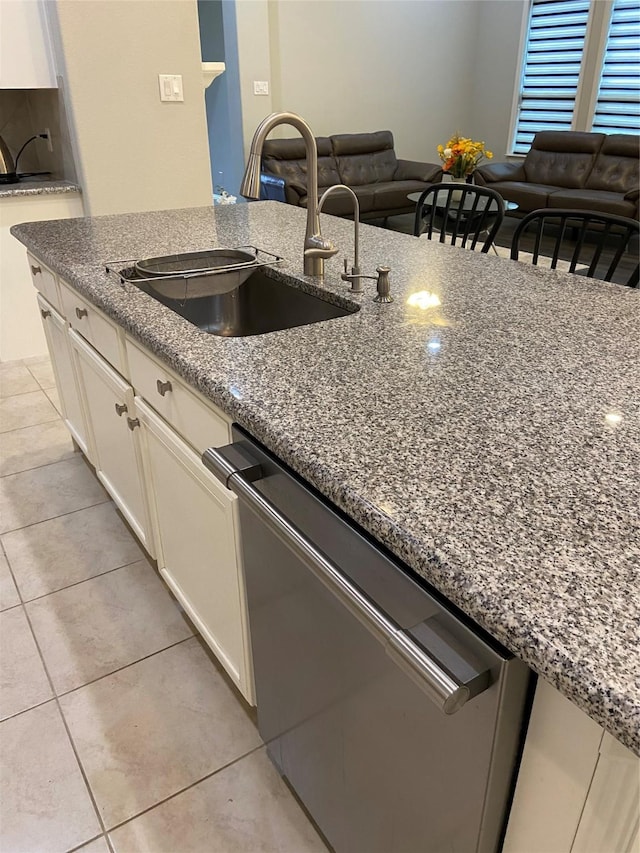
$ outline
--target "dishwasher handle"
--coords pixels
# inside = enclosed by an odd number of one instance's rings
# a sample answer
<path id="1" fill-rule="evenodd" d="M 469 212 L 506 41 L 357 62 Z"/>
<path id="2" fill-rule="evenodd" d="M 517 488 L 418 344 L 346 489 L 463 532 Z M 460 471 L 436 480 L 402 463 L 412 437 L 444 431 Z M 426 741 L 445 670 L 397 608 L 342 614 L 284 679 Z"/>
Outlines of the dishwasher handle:
<path id="1" fill-rule="evenodd" d="M 433 659 L 355 586 L 344 575 L 326 555 L 321 551 L 265 497 L 250 483 L 262 477 L 260 465 L 237 443 L 220 448 L 208 448 L 202 458 L 205 465 L 258 516 L 279 539 L 307 565 L 315 575 L 384 646 L 387 653 L 412 679 L 443 713 L 452 714 L 459 710 L 471 696 L 482 691 L 477 689 L 472 692 L 469 686 L 458 682 Z"/>

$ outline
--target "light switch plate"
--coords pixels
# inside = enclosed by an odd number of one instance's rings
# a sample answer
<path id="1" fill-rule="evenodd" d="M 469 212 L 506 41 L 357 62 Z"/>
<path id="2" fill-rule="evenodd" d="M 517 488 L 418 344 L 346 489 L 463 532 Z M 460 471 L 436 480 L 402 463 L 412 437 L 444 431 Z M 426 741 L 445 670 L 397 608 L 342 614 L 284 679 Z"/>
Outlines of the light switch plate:
<path id="1" fill-rule="evenodd" d="M 269 85 L 268 81 L 254 81 L 253 85 L 254 87 L 254 95 L 269 95 Z"/>
<path id="2" fill-rule="evenodd" d="M 158 77 L 159 82 L 160 98 L 161 101 L 180 102 L 184 102 L 182 75 L 169 75 L 159 74 Z"/>

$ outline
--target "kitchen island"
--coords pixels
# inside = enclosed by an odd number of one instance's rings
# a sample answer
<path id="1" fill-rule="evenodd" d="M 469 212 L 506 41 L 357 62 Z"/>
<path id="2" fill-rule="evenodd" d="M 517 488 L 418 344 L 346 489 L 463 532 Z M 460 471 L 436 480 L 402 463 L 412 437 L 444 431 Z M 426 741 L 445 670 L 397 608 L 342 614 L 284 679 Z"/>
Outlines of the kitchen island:
<path id="1" fill-rule="evenodd" d="M 251 204 L 15 225 L 11 232 L 38 258 L 265 445 L 443 595 L 635 753 L 640 753 L 640 661 L 639 650 L 640 502 L 640 293 L 623 287 L 531 267 L 365 226 L 361 228 L 361 268 L 368 274 L 381 264 L 391 267 L 392 304 L 374 304 L 375 283 L 354 296 L 340 279 L 341 255 L 352 255 L 353 224 L 323 215 L 323 233 L 342 249 L 327 265 L 323 282 L 301 274 L 305 212 L 272 201 Z M 222 338 L 202 332 L 146 294 L 105 270 L 106 263 L 211 247 L 250 245 L 284 256 L 283 273 L 324 292 L 325 298 L 357 302 L 360 310 L 339 319 L 248 338 Z"/>

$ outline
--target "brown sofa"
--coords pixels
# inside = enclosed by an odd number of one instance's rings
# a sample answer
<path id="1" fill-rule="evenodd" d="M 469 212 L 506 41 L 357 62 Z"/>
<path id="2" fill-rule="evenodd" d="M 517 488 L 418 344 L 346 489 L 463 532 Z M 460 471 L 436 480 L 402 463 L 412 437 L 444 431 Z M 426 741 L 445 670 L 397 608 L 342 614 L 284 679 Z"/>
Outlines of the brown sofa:
<path id="1" fill-rule="evenodd" d="M 536 134 L 529 152 L 522 163 L 496 163 L 479 167 L 475 173 L 475 182 L 496 189 L 506 200 L 519 204 L 518 215 L 542 208 L 586 209 L 638 219 L 638 205 L 640 178 L 639 167 L 640 139 L 638 135 L 592 133 L 572 131 L 543 131 Z"/>
<path id="2" fill-rule="evenodd" d="M 441 165 L 403 160 L 396 157 L 392 132 L 386 130 L 372 133 L 344 134 L 317 138 L 318 156 L 318 179 L 319 195 L 331 185 L 344 184 L 354 191 L 359 200 L 361 220 L 371 220 L 415 211 L 415 205 L 407 199 L 408 193 L 421 192 L 430 184 L 442 180 Z M 307 199 L 305 145 L 301 138 L 277 140 L 266 140 L 263 150 L 261 183 L 262 189 L 261 198 L 275 199 L 306 208 Z M 352 218 L 353 202 L 350 195 L 344 193 L 330 196 L 323 205 L 323 212 Z"/>

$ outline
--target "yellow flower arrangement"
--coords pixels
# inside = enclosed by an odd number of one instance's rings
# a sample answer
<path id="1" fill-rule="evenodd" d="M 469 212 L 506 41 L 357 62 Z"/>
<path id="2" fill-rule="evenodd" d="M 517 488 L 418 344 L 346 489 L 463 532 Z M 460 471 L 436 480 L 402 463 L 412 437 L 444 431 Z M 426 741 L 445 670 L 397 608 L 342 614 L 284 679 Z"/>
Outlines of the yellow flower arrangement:
<path id="1" fill-rule="evenodd" d="M 475 141 L 456 134 L 447 142 L 446 146 L 438 145 L 437 149 L 440 158 L 443 162 L 443 171 L 457 178 L 464 178 L 471 175 L 483 158 L 492 159 L 493 153 L 485 149 L 485 142 Z"/>

